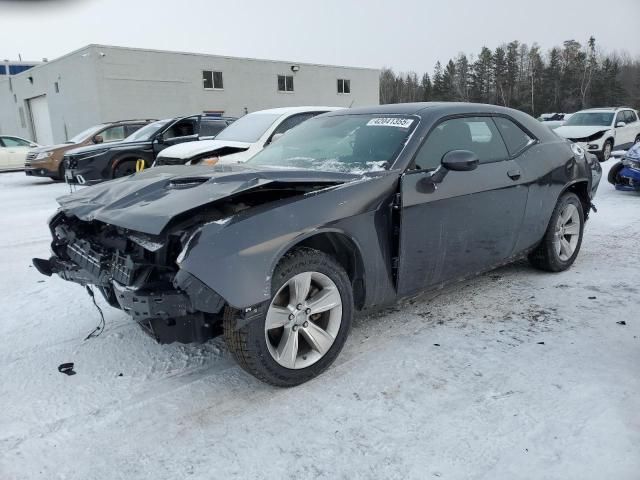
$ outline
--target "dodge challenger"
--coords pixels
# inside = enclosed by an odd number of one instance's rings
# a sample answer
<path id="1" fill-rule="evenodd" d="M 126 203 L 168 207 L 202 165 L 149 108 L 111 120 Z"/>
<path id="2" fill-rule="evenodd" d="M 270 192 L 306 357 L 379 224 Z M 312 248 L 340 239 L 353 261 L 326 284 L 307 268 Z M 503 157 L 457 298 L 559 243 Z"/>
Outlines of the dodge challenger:
<path id="1" fill-rule="evenodd" d="M 79 191 L 59 199 L 60 208 L 50 221 L 52 257 L 33 261 L 39 272 L 100 290 L 109 305 L 122 310 L 160 342 L 201 342 L 222 334 L 239 365 L 259 379 L 278 386 L 294 386 L 317 376 L 336 359 L 345 342 L 354 314 L 483 273 L 526 255 L 534 267 L 551 272 L 566 270 L 576 260 L 602 171 L 596 158 L 520 111 L 489 105 L 457 103 L 414 103 L 347 109 L 324 114 L 299 125 L 244 164 L 207 166 L 170 166 L 155 168 Z"/>

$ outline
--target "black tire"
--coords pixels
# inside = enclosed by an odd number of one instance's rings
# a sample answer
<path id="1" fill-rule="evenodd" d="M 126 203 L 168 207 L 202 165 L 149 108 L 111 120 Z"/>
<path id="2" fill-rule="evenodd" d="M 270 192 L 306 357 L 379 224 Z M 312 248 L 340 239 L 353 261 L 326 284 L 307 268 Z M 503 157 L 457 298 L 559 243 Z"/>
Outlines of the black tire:
<path id="1" fill-rule="evenodd" d="M 634 145 L 640 143 L 640 135 L 637 135 L 634 141 Z"/>
<path id="2" fill-rule="evenodd" d="M 609 140 L 605 141 L 602 151 L 597 154 L 597 156 L 600 162 L 604 162 L 608 160 L 610 157 L 613 150 L 613 141 L 609 139 Z"/>
<path id="3" fill-rule="evenodd" d="M 113 178 L 120 178 L 126 176 L 132 175 L 132 174 L 136 173 L 136 160 L 126 160 L 118 163 L 113 171 Z"/>
<path id="4" fill-rule="evenodd" d="M 64 162 L 61 162 L 58 169 L 58 173 L 57 175 L 52 177 L 53 180 L 58 181 L 64 181 L 65 179 L 65 169 Z"/>
<path id="5" fill-rule="evenodd" d="M 624 168 L 624 166 L 621 162 L 617 162 L 617 163 L 613 165 L 609 171 L 607 179 L 609 180 L 607 181 L 613 185 L 615 185 L 621 183 L 619 176 L 620 171 Z"/>
<path id="6" fill-rule="evenodd" d="M 574 262 L 580 250 L 583 237 L 584 227 L 584 213 L 582 204 L 578 196 L 570 192 L 565 192 L 559 199 L 556 206 L 553 211 L 547 229 L 543 238 L 539 245 L 529 254 L 529 261 L 534 267 L 545 271 L 554 272 L 559 272 L 568 269 Z M 559 255 L 554 244 L 558 219 L 560 215 L 568 204 L 573 204 L 577 209 L 580 224 L 577 244 L 573 253 L 568 259 L 562 260 Z"/>
<path id="7" fill-rule="evenodd" d="M 265 382 L 278 387 L 292 387 L 310 380 L 318 375 L 331 365 L 337 357 L 345 343 L 351 324 L 354 310 L 352 288 L 349 278 L 342 266 L 332 257 L 320 251 L 309 248 L 299 248 L 284 256 L 275 269 L 272 282 L 272 299 L 284 284 L 296 275 L 306 272 L 318 272 L 328 277 L 337 287 L 342 303 L 342 316 L 340 326 L 333 343 L 327 352 L 318 360 L 306 368 L 294 369 L 285 368 L 276 361 L 269 351 L 265 334 L 266 311 L 261 317 L 251 321 L 248 325 L 239 327 L 237 311 L 227 308 L 224 317 L 224 336 L 228 347 L 241 367 L 252 375 Z"/>

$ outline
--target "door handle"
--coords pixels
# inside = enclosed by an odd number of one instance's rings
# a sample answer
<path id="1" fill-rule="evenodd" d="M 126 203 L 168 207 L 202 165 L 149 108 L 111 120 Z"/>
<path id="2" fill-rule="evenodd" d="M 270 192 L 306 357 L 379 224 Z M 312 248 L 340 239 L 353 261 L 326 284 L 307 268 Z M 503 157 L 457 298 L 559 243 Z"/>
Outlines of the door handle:
<path id="1" fill-rule="evenodd" d="M 507 175 L 513 180 L 517 180 L 521 177 L 521 173 L 520 169 L 519 169 L 508 170 Z"/>

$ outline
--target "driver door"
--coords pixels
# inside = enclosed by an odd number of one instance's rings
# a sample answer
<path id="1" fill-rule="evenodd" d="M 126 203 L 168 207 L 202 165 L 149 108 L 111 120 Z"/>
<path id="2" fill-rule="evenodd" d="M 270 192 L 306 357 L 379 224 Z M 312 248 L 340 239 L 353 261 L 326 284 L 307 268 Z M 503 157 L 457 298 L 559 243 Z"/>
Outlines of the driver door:
<path id="1" fill-rule="evenodd" d="M 199 138 L 200 116 L 195 116 L 182 118 L 174 122 L 164 130 L 162 134 L 158 136 L 154 142 L 154 153 L 156 154 L 160 151 L 170 146 L 186 142 L 197 141 Z"/>
<path id="2" fill-rule="evenodd" d="M 400 184 L 401 202 L 401 219 L 398 267 L 397 273 L 398 293 L 402 296 L 481 272 L 503 262 L 513 254 L 518 232 L 523 219 L 528 191 L 517 161 L 510 158 L 492 117 L 465 117 L 446 120 L 433 129 L 416 155 L 415 165 L 402 176 Z M 481 162 L 475 170 L 464 172 L 450 171 L 434 190 L 429 182 L 430 172 L 439 167 L 443 155 L 452 150 L 470 150 L 476 154 Z"/>

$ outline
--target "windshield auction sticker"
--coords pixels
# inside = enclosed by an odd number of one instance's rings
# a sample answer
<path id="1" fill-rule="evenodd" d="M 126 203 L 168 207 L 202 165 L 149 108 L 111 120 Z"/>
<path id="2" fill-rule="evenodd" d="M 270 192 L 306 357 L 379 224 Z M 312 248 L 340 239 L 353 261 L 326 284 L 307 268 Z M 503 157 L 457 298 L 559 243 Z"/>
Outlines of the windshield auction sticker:
<path id="1" fill-rule="evenodd" d="M 393 117 L 380 117 L 378 118 L 374 118 L 367 122 L 366 126 L 381 126 L 388 127 L 388 126 L 401 128 L 408 129 L 412 124 L 414 120 L 412 119 Z"/>

